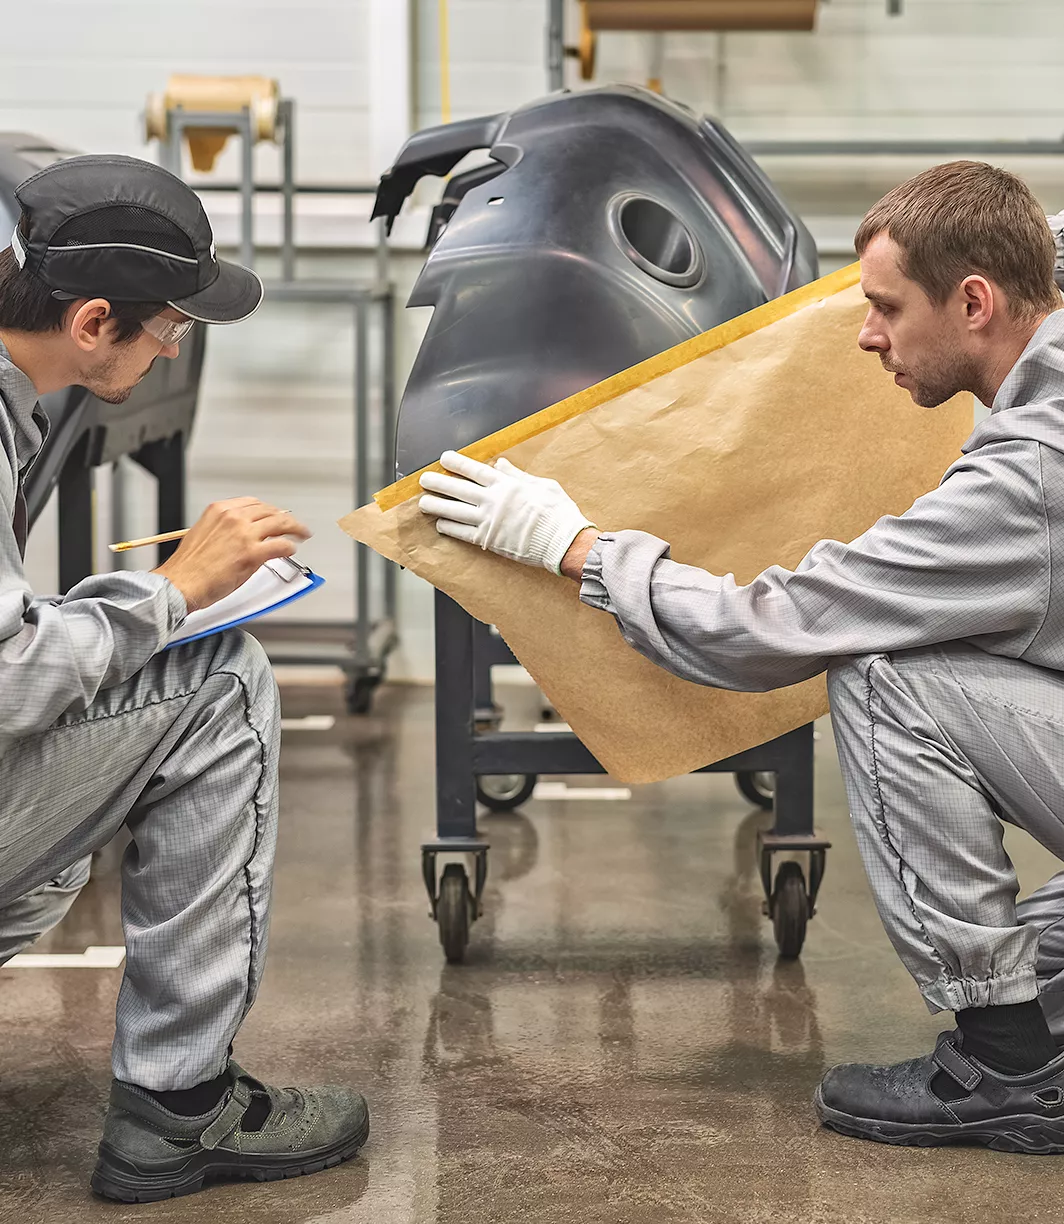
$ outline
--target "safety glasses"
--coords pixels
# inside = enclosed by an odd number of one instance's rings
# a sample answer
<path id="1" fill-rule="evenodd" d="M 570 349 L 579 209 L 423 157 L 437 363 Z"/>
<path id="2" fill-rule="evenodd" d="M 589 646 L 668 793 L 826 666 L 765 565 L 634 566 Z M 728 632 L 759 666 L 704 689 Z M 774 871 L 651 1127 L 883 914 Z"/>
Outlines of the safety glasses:
<path id="1" fill-rule="evenodd" d="M 187 336 L 194 324 L 195 320 L 188 318 L 179 321 L 171 320 L 160 315 L 153 317 L 141 323 L 142 329 L 166 346 L 176 345 Z"/>

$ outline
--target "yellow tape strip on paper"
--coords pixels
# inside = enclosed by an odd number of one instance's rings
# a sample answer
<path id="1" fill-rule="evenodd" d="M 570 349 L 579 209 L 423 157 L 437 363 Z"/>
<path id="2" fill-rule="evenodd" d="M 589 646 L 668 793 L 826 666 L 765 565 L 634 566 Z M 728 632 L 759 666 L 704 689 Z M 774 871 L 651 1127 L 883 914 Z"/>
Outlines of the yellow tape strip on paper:
<path id="1" fill-rule="evenodd" d="M 512 447 L 669 372 L 738 340 L 858 283 L 860 278 L 860 264 L 854 263 L 765 304 L 644 361 L 570 397 L 462 448 L 461 453 L 487 463 Z M 375 500 L 382 511 L 387 511 L 420 493 L 419 479 L 424 470 L 444 471 L 437 462 L 404 478 L 375 494 Z"/>

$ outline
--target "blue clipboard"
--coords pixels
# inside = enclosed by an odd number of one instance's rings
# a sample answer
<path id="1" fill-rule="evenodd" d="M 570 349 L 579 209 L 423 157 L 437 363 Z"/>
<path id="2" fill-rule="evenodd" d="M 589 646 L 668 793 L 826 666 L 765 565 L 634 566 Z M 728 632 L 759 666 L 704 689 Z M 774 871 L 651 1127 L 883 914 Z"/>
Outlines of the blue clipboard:
<path id="1" fill-rule="evenodd" d="M 163 649 L 167 650 L 185 645 L 261 618 L 279 609 L 300 599 L 323 586 L 325 582 L 323 578 L 305 567 L 300 566 L 305 577 L 309 579 L 309 584 L 300 590 L 277 601 L 258 611 L 206 629 L 198 633 L 167 644 Z"/>

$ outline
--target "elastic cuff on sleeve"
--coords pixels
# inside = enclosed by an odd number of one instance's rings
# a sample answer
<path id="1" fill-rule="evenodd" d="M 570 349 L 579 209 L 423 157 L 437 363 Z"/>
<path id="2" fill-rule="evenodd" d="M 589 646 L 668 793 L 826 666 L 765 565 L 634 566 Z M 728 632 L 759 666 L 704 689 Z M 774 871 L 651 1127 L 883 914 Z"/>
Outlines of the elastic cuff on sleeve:
<path id="1" fill-rule="evenodd" d="M 614 536 L 608 532 L 599 535 L 589 551 L 581 575 L 580 600 L 590 606 L 607 612 L 611 610 L 609 593 L 603 581 L 602 569 L 603 565 L 602 550 L 614 541 Z"/>
<path id="2" fill-rule="evenodd" d="M 176 632 L 184 622 L 188 614 L 187 603 L 182 593 L 168 579 L 164 579 L 169 618 L 169 634 Z"/>

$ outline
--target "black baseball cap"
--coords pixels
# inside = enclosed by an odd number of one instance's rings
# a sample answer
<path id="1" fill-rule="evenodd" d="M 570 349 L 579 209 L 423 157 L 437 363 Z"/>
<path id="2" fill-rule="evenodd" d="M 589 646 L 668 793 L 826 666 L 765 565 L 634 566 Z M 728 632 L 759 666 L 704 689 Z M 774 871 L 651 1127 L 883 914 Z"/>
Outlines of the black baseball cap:
<path id="1" fill-rule="evenodd" d="M 255 312 L 263 297 L 263 283 L 252 270 L 217 258 L 211 225 L 195 192 L 178 177 L 150 162 L 122 155 L 86 155 L 60 160 L 21 183 L 14 192 L 23 212 L 11 242 L 17 263 L 56 291 L 76 297 L 100 297 L 117 302 L 164 302 L 199 322 L 222 324 L 241 321 Z"/>

